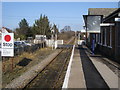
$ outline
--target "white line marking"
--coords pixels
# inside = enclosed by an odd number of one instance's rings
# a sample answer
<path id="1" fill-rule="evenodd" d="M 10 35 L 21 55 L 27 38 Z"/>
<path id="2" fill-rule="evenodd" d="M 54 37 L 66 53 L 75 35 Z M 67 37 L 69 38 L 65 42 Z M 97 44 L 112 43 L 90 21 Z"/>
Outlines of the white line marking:
<path id="1" fill-rule="evenodd" d="M 72 51 L 72 52 L 69 63 L 65 77 L 62 88 L 62 90 L 66 88 L 68 88 L 68 83 L 70 75 L 71 67 L 73 59 L 74 52 L 75 46 L 74 44 Z"/>

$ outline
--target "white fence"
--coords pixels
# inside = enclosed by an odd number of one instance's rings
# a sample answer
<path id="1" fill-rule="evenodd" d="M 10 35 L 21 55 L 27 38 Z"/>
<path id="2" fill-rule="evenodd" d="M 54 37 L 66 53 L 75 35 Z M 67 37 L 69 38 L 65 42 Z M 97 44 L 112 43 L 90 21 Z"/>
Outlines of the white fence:
<path id="1" fill-rule="evenodd" d="M 56 50 L 57 46 L 58 45 L 59 45 L 63 44 L 63 40 L 56 40 L 58 41 L 50 40 L 46 40 L 46 45 L 49 47 L 55 47 Z"/>
<path id="2" fill-rule="evenodd" d="M 57 44 L 60 45 L 62 44 L 63 46 L 63 40 L 57 40 Z"/>
<path id="3" fill-rule="evenodd" d="M 47 40 L 43 41 L 34 39 L 33 43 L 35 44 L 39 44 L 45 42 Z M 31 40 L 31 42 L 32 42 L 32 41 Z"/>
<path id="4" fill-rule="evenodd" d="M 41 43 L 41 40 L 35 40 L 34 38 L 34 44 L 38 44 Z"/>
<path id="5" fill-rule="evenodd" d="M 46 44 L 49 48 L 50 47 L 54 44 L 54 40 L 46 40 Z"/>

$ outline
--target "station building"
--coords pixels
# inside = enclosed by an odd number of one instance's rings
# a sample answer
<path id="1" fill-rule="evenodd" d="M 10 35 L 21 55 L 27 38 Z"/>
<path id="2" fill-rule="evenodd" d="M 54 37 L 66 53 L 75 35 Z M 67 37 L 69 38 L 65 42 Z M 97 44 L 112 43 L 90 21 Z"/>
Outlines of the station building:
<path id="1" fill-rule="evenodd" d="M 120 63 L 120 8 L 116 10 L 115 11 L 103 19 L 101 24 L 100 25 L 101 29 L 100 30 L 100 39 L 98 45 L 99 48 L 98 48 L 100 52 L 107 56 L 112 58 L 118 62 Z"/>
<path id="2" fill-rule="evenodd" d="M 86 36 L 86 44 L 90 49 L 92 45 L 92 40 L 95 39 L 95 46 L 96 50 L 109 57 L 114 59 L 115 60 L 120 63 L 120 23 L 119 25 L 120 18 L 119 20 L 120 14 L 120 9 L 118 8 L 90 8 L 88 11 L 88 15 L 83 15 L 85 26 L 87 38 Z"/>

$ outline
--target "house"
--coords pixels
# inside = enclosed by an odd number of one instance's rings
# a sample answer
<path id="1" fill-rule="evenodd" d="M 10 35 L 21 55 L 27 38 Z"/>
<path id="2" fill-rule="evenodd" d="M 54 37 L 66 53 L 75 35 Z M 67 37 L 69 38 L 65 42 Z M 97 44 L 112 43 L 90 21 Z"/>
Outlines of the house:
<path id="1" fill-rule="evenodd" d="M 0 29 L 0 44 L 1 42 L 2 36 L 1 38 L 2 33 L 12 33 L 13 31 L 5 27 L 2 27 L 1 31 Z"/>

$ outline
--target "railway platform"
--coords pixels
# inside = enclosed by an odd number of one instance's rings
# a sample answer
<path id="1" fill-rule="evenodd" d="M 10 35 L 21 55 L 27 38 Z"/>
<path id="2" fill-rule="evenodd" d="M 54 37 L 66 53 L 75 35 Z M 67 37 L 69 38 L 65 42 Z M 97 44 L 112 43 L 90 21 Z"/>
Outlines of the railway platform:
<path id="1" fill-rule="evenodd" d="M 82 45 L 78 46 L 76 44 L 73 48 L 72 54 L 71 57 L 67 70 L 62 89 L 67 88 L 88 88 L 86 89 L 93 88 L 102 88 L 106 90 L 106 89 L 109 90 L 114 88 L 115 90 L 119 90 L 120 88 L 119 83 L 120 85 L 119 81 L 120 83 L 119 73 L 118 69 L 113 66 L 113 69 L 112 67 L 111 69 L 112 65 L 107 65 L 103 59 L 102 56 L 97 55 L 91 56 L 90 52 L 87 47 L 86 47 Z M 108 62 L 107 60 L 106 62 Z"/>

